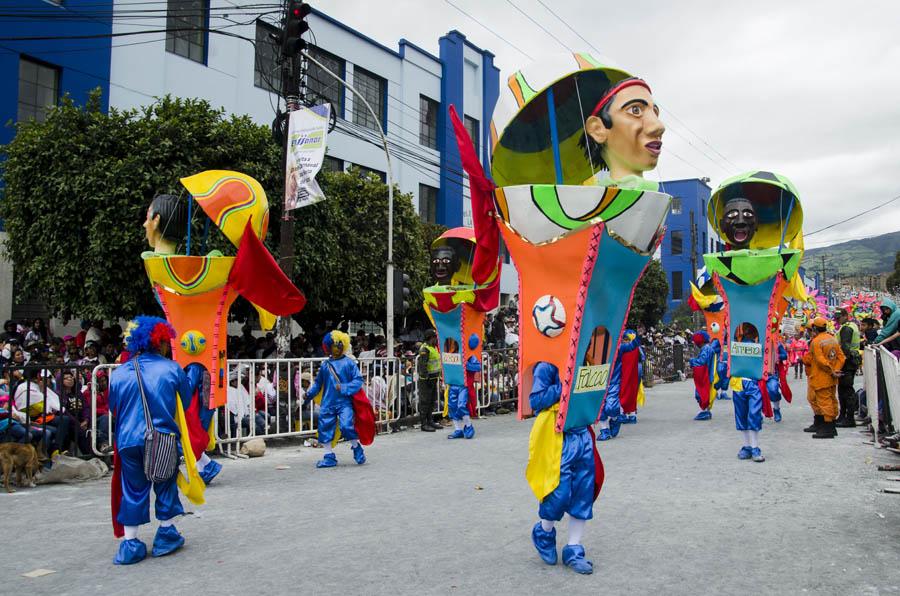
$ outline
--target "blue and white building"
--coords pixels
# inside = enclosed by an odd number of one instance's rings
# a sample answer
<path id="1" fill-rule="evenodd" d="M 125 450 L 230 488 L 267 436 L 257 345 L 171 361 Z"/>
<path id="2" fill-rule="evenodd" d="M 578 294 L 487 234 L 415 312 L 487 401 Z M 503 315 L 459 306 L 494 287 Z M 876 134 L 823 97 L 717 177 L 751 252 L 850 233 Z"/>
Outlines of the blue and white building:
<path id="1" fill-rule="evenodd" d="M 112 34 L 116 36 L 76 40 L 53 39 L 0 43 L 0 73 L 5 88 L 19 91 L 0 95 L 0 117 L 5 121 L 41 116 L 67 92 L 81 105 L 92 88 L 101 87 L 103 108 L 127 109 L 146 105 L 163 95 L 204 98 L 229 113 L 246 114 L 259 124 L 271 124 L 279 101 L 280 73 L 276 63 L 279 14 L 268 14 L 254 21 L 248 16 L 226 18 L 229 10 L 242 10 L 234 0 L 160 0 L 159 12 L 143 13 L 140 19 L 126 17 L 130 11 L 149 8 L 139 0 L 21 0 L 16 6 L 34 5 L 34 11 L 44 16 L 25 25 L 1 22 L 2 36 L 63 37 Z M 438 40 L 436 54 L 401 38 L 395 50 L 315 9 L 309 17 L 311 54 L 367 98 L 377 114 L 375 119 L 354 96 L 317 66 L 310 64 L 306 81 L 309 100 L 331 102 L 338 118 L 335 130 L 330 134 L 325 167 L 341 171 L 354 166 L 386 178 L 387 163 L 376 127 L 381 126 L 387 134 L 393 178 L 401 191 L 412 195 L 421 219 L 451 227 L 472 224 L 467 177 L 463 174 L 447 111 L 452 103 L 463 118 L 486 167 L 489 163 L 490 120 L 499 92 L 499 72 L 492 53 L 471 43 L 462 33 L 452 30 Z M 500 292 L 508 295 L 517 293 L 517 276 L 511 264 L 504 265 Z M 9 142 L 15 129 L 0 130 L 0 142 Z M 227 25 L 227 32 L 256 42 L 215 33 Z M 0 296 L 0 319 L 10 312 Z M 170 33 L 131 35 L 139 31 L 166 30 Z"/>

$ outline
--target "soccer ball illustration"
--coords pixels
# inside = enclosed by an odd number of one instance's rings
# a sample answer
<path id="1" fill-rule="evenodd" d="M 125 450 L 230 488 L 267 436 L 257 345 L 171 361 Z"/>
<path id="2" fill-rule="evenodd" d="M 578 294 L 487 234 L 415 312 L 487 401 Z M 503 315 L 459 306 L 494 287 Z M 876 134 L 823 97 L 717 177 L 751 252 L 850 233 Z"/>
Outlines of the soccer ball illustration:
<path id="1" fill-rule="evenodd" d="M 207 341 L 203 333 L 196 330 L 188 330 L 181 336 L 180 345 L 183 351 L 189 355 L 196 356 L 200 354 L 206 349 Z"/>
<path id="2" fill-rule="evenodd" d="M 566 314 L 564 306 L 559 299 L 552 295 L 547 295 L 540 297 L 535 303 L 532 310 L 532 321 L 536 329 L 543 335 L 551 338 L 559 336 L 564 330 L 566 323 Z"/>

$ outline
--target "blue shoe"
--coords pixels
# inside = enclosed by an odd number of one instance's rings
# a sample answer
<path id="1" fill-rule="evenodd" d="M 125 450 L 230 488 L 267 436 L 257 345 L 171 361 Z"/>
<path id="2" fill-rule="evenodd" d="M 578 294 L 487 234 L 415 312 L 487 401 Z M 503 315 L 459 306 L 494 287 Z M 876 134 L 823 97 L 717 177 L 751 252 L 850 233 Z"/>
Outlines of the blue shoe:
<path id="1" fill-rule="evenodd" d="M 337 466 L 337 461 L 335 453 L 328 453 L 323 456 L 323 459 L 316 463 L 316 468 L 328 468 Z"/>
<path id="2" fill-rule="evenodd" d="M 606 441 L 611 439 L 612 437 L 610 429 L 603 428 L 605 429 L 600 429 L 597 439 L 597 441 Z"/>
<path id="3" fill-rule="evenodd" d="M 609 432 L 611 438 L 615 438 L 619 433 L 622 423 L 619 416 L 609 418 Z"/>
<path id="4" fill-rule="evenodd" d="M 707 410 L 700 411 L 694 418 L 695 421 L 703 421 L 710 420 L 712 416 L 711 417 L 711 412 Z"/>
<path id="5" fill-rule="evenodd" d="M 184 537 L 180 534 L 174 525 L 169 526 L 159 526 L 154 540 L 152 552 L 152 557 L 161 557 L 172 553 L 179 549 L 184 545 L 185 541 Z"/>
<path id="6" fill-rule="evenodd" d="M 757 447 L 751 450 L 752 461 L 760 463 L 765 461 L 765 457 L 761 453 L 761 449 Z"/>
<path id="7" fill-rule="evenodd" d="M 129 565 L 137 563 L 146 558 L 147 552 L 146 544 L 138 539 L 131 539 L 121 541 L 116 555 L 113 561 L 115 565 Z"/>
<path id="8" fill-rule="evenodd" d="M 721 400 L 730 401 L 731 399 L 727 391 L 720 391 L 717 397 L 717 399 Z"/>
<path id="9" fill-rule="evenodd" d="M 626 420 L 622 423 L 627 424 L 635 424 L 637 423 L 637 419 L 636 414 L 634 414 L 626 416 Z"/>
<path id="10" fill-rule="evenodd" d="M 583 545 L 566 545 L 562 551 L 562 556 L 564 564 L 580 574 L 591 574 L 593 570 L 592 562 L 585 559 L 585 553 Z"/>
<path id="11" fill-rule="evenodd" d="M 366 464 L 366 458 L 363 447 L 360 443 L 356 443 L 358 444 L 354 447 L 352 449 L 354 459 L 358 465 Z"/>
<path id="12" fill-rule="evenodd" d="M 455 430 L 455 431 L 448 435 L 448 439 L 457 439 L 464 438 L 465 435 L 463 430 Z"/>
<path id="13" fill-rule="evenodd" d="M 748 446 L 743 446 L 738 454 L 738 458 L 742 460 L 749 460 L 752 456 L 752 449 Z"/>
<path id="14" fill-rule="evenodd" d="M 774 412 L 774 420 L 777 424 L 778 423 L 782 421 L 782 416 L 780 410 L 781 409 L 775 409 Z"/>
<path id="15" fill-rule="evenodd" d="M 204 468 L 200 475 L 201 478 L 207 486 L 211 483 L 214 478 L 222 471 L 222 465 L 211 459 Z"/>
<path id="16" fill-rule="evenodd" d="M 556 531 L 555 526 L 549 533 L 543 529 L 540 521 L 534 525 L 532 532 L 532 541 L 542 560 L 549 565 L 555 565 L 558 560 L 558 556 L 556 548 Z"/>
<path id="17" fill-rule="evenodd" d="M 474 438 L 475 434 L 475 430 L 473 425 L 466 425 L 468 426 L 464 426 L 463 433 L 465 439 L 470 439 Z"/>

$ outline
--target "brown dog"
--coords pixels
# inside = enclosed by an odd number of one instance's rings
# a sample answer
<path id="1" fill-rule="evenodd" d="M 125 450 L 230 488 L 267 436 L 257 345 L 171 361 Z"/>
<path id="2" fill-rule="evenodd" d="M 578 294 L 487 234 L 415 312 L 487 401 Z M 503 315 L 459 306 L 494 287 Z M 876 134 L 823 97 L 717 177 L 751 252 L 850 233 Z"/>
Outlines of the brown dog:
<path id="1" fill-rule="evenodd" d="M 10 480 L 13 472 L 16 472 L 16 483 L 19 487 L 23 487 L 23 476 L 28 482 L 28 486 L 35 487 L 34 474 L 41 468 L 41 461 L 37 450 L 31 444 L 3 443 L 0 447 L 0 465 L 4 478 L 4 483 L 7 493 L 15 492 L 10 488 Z"/>

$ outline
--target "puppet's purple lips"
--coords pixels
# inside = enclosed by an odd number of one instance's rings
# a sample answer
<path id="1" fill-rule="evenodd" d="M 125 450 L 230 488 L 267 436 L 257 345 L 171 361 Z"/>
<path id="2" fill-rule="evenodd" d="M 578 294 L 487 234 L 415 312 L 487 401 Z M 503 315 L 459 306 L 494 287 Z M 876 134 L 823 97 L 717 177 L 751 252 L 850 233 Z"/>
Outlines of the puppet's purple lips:
<path id="1" fill-rule="evenodd" d="M 646 144 L 645 146 L 651 154 L 655 156 L 659 156 L 661 152 L 662 146 L 662 141 L 654 141 Z"/>

